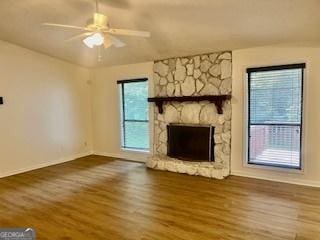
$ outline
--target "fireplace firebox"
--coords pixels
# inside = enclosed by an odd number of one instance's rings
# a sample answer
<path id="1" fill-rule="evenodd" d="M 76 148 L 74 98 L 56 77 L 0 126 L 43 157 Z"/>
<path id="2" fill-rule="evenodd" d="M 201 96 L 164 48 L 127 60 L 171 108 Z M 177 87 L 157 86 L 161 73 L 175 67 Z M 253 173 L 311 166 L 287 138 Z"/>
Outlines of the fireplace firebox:
<path id="1" fill-rule="evenodd" d="M 167 124 L 168 140 L 168 149 L 167 154 L 168 156 L 186 161 L 214 161 L 214 127 L 210 125 L 197 125 L 175 124 Z"/>

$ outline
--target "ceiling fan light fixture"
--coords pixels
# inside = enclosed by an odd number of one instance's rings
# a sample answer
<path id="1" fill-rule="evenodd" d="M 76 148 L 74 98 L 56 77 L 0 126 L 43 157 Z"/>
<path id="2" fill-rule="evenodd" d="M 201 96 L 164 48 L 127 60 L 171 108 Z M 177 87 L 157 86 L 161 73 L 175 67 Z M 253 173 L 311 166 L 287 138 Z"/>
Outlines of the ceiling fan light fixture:
<path id="1" fill-rule="evenodd" d="M 100 33 L 99 32 L 89 36 L 83 40 L 83 42 L 87 47 L 92 48 L 95 46 L 99 46 L 103 44 L 104 42 L 104 36 Z"/>
<path id="2" fill-rule="evenodd" d="M 127 29 L 121 29 L 111 28 L 109 25 L 109 18 L 104 14 L 100 13 L 99 8 L 99 0 L 94 0 L 96 4 L 96 10 L 93 15 L 93 23 L 91 18 L 89 23 L 87 21 L 87 25 L 83 27 L 79 26 L 68 25 L 56 23 L 45 23 L 42 25 L 61 28 L 68 29 L 80 30 L 83 32 L 76 35 L 66 40 L 66 42 L 82 39 L 82 41 L 87 47 L 92 49 L 96 46 L 104 45 L 104 50 L 112 46 L 119 48 L 126 46 L 126 44 L 119 39 L 113 35 L 119 35 L 141 37 L 150 37 L 150 32 L 133 30 Z"/>

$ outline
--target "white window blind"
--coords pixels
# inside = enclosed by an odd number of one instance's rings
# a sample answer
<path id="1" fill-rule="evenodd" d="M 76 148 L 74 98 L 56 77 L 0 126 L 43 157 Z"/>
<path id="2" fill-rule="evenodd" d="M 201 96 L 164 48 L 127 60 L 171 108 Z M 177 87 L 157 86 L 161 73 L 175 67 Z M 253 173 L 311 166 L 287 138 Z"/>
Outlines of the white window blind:
<path id="1" fill-rule="evenodd" d="M 256 68 L 251 68 L 247 70 L 249 83 L 248 100 L 248 125 L 248 133 L 249 137 L 248 142 L 248 164 L 254 164 L 281 167 L 301 169 L 301 148 L 302 126 L 303 75 L 303 70 L 306 64 L 294 64 L 290 65 Z"/>

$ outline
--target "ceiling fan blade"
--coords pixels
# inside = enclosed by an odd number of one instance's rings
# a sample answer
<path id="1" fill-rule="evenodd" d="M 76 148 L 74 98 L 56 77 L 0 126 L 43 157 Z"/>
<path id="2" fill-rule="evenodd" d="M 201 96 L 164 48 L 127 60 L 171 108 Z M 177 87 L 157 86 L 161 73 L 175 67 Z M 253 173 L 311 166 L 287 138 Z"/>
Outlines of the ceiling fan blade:
<path id="1" fill-rule="evenodd" d="M 78 40 L 77 39 L 89 36 L 93 34 L 92 32 L 84 32 L 86 33 L 78 34 L 66 40 L 65 41 L 65 42 L 69 42 L 74 40 Z"/>
<path id="2" fill-rule="evenodd" d="M 136 36 L 141 37 L 150 37 L 150 32 L 144 31 L 139 31 L 124 29 L 109 29 L 105 32 L 111 33 L 109 34 L 120 35 Z"/>
<path id="3" fill-rule="evenodd" d="M 59 24 L 49 23 L 43 23 L 44 26 L 51 26 L 56 27 L 67 28 L 72 29 L 85 30 L 89 30 L 85 27 L 83 27 L 68 25 Z"/>
<path id="4" fill-rule="evenodd" d="M 112 43 L 116 48 L 120 48 L 126 46 L 126 44 L 117 38 L 110 35 L 107 37 L 109 37 Z"/>

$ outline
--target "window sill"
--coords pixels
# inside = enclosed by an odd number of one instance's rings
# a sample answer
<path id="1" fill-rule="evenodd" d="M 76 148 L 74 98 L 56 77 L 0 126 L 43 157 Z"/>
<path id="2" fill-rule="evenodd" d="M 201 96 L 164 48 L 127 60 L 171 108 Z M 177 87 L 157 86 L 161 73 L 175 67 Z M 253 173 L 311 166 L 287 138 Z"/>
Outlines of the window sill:
<path id="1" fill-rule="evenodd" d="M 273 171 L 281 172 L 285 173 L 300 174 L 304 174 L 304 170 L 303 167 L 300 169 L 291 168 L 281 167 L 265 165 L 253 164 L 252 163 L 250 164 L 246 162 L 244 163 L 244 167 L 248 168 L 257 169 Z"/>
<path id="2" fill-rule="evenodd" d="M 127 148 L 121 148 L 122 151 L 127 152 L 132 152 L 144 154 L 150 154 L 150 150 L 139 149 Z"/>

